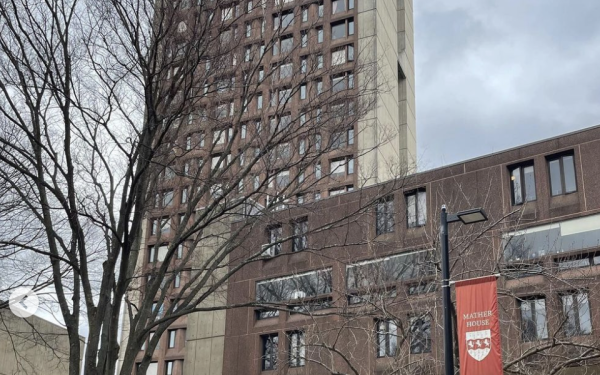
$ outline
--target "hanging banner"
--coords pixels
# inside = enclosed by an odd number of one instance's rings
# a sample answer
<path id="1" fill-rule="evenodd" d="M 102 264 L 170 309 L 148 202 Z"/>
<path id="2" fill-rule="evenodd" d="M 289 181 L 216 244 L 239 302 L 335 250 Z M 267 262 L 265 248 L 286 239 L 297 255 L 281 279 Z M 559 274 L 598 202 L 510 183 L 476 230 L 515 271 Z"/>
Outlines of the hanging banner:
<path id="1" fill-rule="evenodd" d="M 492 276 L 456 282 L 457 316 L 460 363 L 460 375 L 502 375 L 502 365 L 501 342 L 498 314 L 496 276 Z"/>

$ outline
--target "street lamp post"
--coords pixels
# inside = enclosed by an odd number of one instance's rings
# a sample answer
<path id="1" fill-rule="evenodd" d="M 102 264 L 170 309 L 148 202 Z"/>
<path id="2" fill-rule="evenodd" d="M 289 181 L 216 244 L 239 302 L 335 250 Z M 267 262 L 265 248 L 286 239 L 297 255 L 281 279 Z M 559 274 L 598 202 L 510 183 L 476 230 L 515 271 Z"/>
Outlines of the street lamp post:
<path id="1" fill-rule="evenodd" d="M 454 375 L 453 335 L 452 334 L 451 307 L 450 273 L 449 260 L 448 229 L 448 223 L 460 221 L 466 225 L 488 220 L 485 212 L 480 208 L 463 211 L 455 214 L 448 214 L 446 206 L 443 205 L 441 211 L 441 222 L 440 234 L 441 238 L 442 284 L 443 311 L 444 321 L 444 351 L 445 375 Z"/>

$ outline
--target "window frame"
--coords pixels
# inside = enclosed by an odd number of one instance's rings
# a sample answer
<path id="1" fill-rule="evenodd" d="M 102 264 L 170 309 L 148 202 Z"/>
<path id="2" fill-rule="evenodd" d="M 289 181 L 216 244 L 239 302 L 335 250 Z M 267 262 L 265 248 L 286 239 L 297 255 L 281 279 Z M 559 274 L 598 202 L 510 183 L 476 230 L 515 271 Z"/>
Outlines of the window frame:
<path id="1" fill-rule="evenodd" d="M 530 296 L 518 298 L 519 310 L 520 310 L 521 330 L 521 341 L 526 342 L 531 342 L 543 340 L 548 338 L 548 322 L 546 297 L 542 295 L 535 296 Z M 535 329 L 535 336 L 529 334 L 525 326 L 526 323 L 524 317 L 524 306 L 528 306 L 531 317 L 531 321 L 533 322 Z M 542 332 L 538 332 L 538 320 L 542 315 L 544 319 L 544 328 Z M 544 310 L 542 314 L 538 310 L 538 301 L 543 301 L 544 305 Z"/>
<path id="2" fill-rule="evenodd" d="M 413 190 L 409 191 L 404 194 L 406 206 L 406 218 L 407 228 L 415 228 L 424 227 L 427 223 L 427 193 L 425 188 L 418 188 Z M 415 212 L 414 225 L 411 224 L 409 213 L 409 197 L 414 196 L 415 200 Z M 425 211 L 423 214 L 420 207 L 419 198 L 420 194 L 424 194 L 425 202 Z M 424 217 L 424 221 L 421 223 L 419 219 L 422 215 Z"/>
<path id="3" fill-rule="evenodd" d="M 571 333 L 567 332 L 566 324 L 562 327 L 563 332 L 566 337 L 574 337 L 591 335 L 593 332 L 591 310 L 589 298 L 589 292 L 586 290 L 576 290 L 572 291 L 568 291 L 560 294 L 560 300 L 562 307 L 563 318 L 566 323 L 569 319 L 569 316 L 566 310 L 565 297 L 572 297 L 572 302 L 574 322 L 576 326 L 575 331 Z M 589 332 L 585 332 L 582 328 L 581 324 L 581 308 L 579 298 L 580 295 L 584 295 L 587 303 L 587 311 L 589 323 Z"/>
<path id="4" fill-rule="evenodd" d="M 304 331 L 299 330 L 297 331 L 292 331 L 287 334 L 289 345 L 289 363 L 290 367 L 294 368 L 301 367 L 305 366 L 306 362 L 305 360 L 306 352 L 305 335 Z"/>
<path id="5" fill-rule="evenodd" d="M 515 165 L 509 166 L 509 171 L 512 205 L 515 206 L 520 205 L 537 200 L 537 190 L 535 178 L 535 167 L 533 161 L 529 161 Z M 532 168 L 533 182 L 533 198 L 527 199 L 528 194 L 527 184 L 525 180 L 525 168 Z M 520 184 L 520 188 L 521 200 L 517 203 L 515 192 L 515 185 L 514 172 L 518 169 Z"/>
<path id="6" fill-rule="evenodd" d="M 393 195 L 389 195 L 389 196 L 381 198 L 376 204 L 375 211 L 375 227 L 377 236 L 388 233 L 393 233 L 395 230 L 395 214 L 395 200 Z M 383 227 L 380 227 L 380 221 L 383 220 Z"/>
<path id="7" fill-rule="evenodd" d="M 278 358 L 278 348 L 279 340 L 278 333 L 272 333 L 270 334 L 261 335 L 261 367 L 262 371 L 277 370 Z M 267 360 L 269 364 L 267 366 Z"/>
<path id="8" fill-rule="evenodd" d="M 431 353 L 432 350 L 431 326 L 432 322 L 431 315 L 427 314 L 421 314 L 417 315 L 414 315 L 409 318 L 409 350 L 410 354 L 420 354 Z M 422 322 L 418 330 L 412 328 L 416 326 L 415 323 L 417 322 Z M 416 347 L 422 344 L 424 349 L 421 351 L 417 351 Z M 423 329 L 423 326 L 428 323 L 428 328 Z"/>
<path id="9" fill-rule="evenodd" d="M 548 176 L 550 188 L 550 193 L 551 197 L 566 195 L 578 192 L 577 176 L 575 159 L 575 155 L 573 150 L 564 152 L 557 154 L 551 155 L 546 157 L 547 168 L 548 172 Z M 566 183 L 564 163 L 564 159 L 570 157 L 572 161 L 572 170 L 573 174 L 574 190 L 570 191 L 566 191 Z M 553 189 L 552 169 L 550 165 L 553 161 L 558 161 L 559 165 L 559 169 L 560 189 L 561 189 L 560 193 L 554 194 Z"/>
<path id="10" fill-rule="evenodd" d="M 380 319 L 376 321 L 375 325 L 376 337 L 376 348 L 377 358 L 394 357 L 398 352 L 398 334 L 397 336 L 398 324 L 392 319 Z M 393 323 L 396 332 L 392 332 L 390 328 L 390 323 Z M 382 323 L 384 326 L 382 331 L 381 327 Z M 382 351 L 382 342 L 384 346 Z"/>
<path id="11" fill-rule="evenodd" d="M 303 217 L 297 219 L 292 222 L 293 237 L 292 248 L 292 252 L 299 252 L 308 249 L 307 233 L 308 235 L 308 217 Z"/>

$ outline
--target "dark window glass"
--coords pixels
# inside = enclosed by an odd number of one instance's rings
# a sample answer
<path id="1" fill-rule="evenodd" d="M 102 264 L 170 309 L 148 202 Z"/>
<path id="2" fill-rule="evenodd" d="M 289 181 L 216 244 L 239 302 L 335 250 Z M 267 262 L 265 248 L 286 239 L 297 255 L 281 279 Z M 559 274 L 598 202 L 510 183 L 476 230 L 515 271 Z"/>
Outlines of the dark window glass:
<path id="1" fill-rule="evenodd" d="M 548 336 L 546 314 L 545 298 L 528 298 L 520 302 L 522 337 L 523 341 L 533 341 L 547 338 Z"/>
<path id="2" fill-rule="evenodd" d="M 410 354 L 418 354 L 427 353 L 431 352 L 431 319 L 429 315 L 425 315 L 421 316 L 417 316 L 410 318 Z"/>
<path id="3" fill-rule="evenodd" d="M 575 293 L 562 295 L 562 301 L 564 317 L 564 323 L 563 327 L 566 336 L 572 337 L 570 336 L 586 335 L 591 333 L 592 329 L 589 302 L 587 292 L 579 292 Z"/>
<path id="4" fill-rule="evenodd" d="M 293 251 L 301 251 L 306 249 L 307 247 L 308 220 L 304 218 L 293 223 L 294 236 L 293 245 Z"/>
<path id="5" fill-rule="evenodd" d="M 257 319 L 260 320 L 267 319 L 280 316 L 279 315 L 279 311 L 278 310 L 266 309 L 262 309 L 257 311 Z"/>
<path id="6" fill-rule="evenodd" d="M 278 341 L 278 334 L 271 334 L 262 336 L 262 370 L 273 370 L 277 369 Z"/>
<path id="7" fill-rule="evenodd" d="M 332 280 L 331 269 L 325 269 L 296 275 L 289 277 L 285 277 L 258 282 L 256 286 L 256 300 L 259 302 L 270 302 L 272 303 L 314 297 L 332 292 Z"/>
<path id="8" fill-rule="evenodd" d="M 394 201 L 392 195 L 378 202 L 376 208 L 376 234 L 379 235 L 385 233 L 389 233 L 394 231 L 395 218 L 394 217 Z"/>
<path id="9" fill-rule="evenodd" d="M 376 323 L 377 349 L 377 357 L 390 357 L 395 355 L 397 350 L 397 324 L 392 320 L 381 320 Z"/>
<path id="10" fill-rule="evenodd" d="M 528 201 L 532 201 L 536 200 L 536 192 L 534 170 L 533 165 L 526 165 L 524 166 L 518 166 L 511 169 L 511 183 L 513 198 L 513 204 L 518 205 Z"/>
<path id="11" fill-rule="evenodd" d="M 346 21 L 343 21 L 332 24 L 331 29 L 331 36 L 332 40 L 343 38 L 346 36 Z"/>
<path id="12" fill-rule="evenodd" d="M 551 191 L 552 196 L 560 195 L 574 192 L 577 190 L 573 155 L 565 155 L 548 159 L 548 164 L 550 177 Z"/>
<path id="13" fill-rule="evenodd" d="M 418 190 L 411 193 L 406 194 L 407 214 L 407 224 L 408 228 L 418 227 L 426 224 L 427 216 L 426 198 L 426 194 L 425 190 Z"/>
<path id="14" fill-rule="evenodd" d="M 290 348 L 289 346 L 290 360 L 290 367 L 300 367 L 305 365 L 305 339 L 304 332 L 298 331 L 289 334 L 289 340 Z"/>
<path id="15" fill-rule="evenodd" d="M 174 348 L 176 343 L 176 330 L 169 330 L 168 333 L 168 348 Z"/>

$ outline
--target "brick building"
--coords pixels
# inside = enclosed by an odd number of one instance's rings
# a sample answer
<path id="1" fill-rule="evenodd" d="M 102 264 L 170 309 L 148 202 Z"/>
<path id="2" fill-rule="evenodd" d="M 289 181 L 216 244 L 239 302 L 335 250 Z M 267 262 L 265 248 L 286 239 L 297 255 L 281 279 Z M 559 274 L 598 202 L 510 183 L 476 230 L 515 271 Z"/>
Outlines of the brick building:
<path id="1" fill-rule="evenodd" d="M 167 259 L 170 263 L 167 282 L 161 282 L 156 294 L 165 293 L 165 303 L 156 301 L 153 306 L 159 316 L 173 305 L 199 267 L 227 241 L 229 218 L 206 224 L 201 233 L 181 240 L 180 229 L 193 220 L 196 211 L 208 210 L 225 196 L 233 201 L 241 195 L 255 203 L 254 209 L 269 212 L 277 202 L 300 205 L 389 180 L 413 170 L 416 162 L 416 146 L 412 1 L 338 0 L 184 0 L 165 3 L 157 14 L 156 25 L 158 35 L 162 21 L 165 27 L 163 56 L 159 59 L 164 66 L 164 107 L 156 118 L 168 129 L 156 154 L 156 185 L 150 188 L 155 199 L 146 211 L 147 221 L 142 231 L 137 276 L 131 286 L 130 300 L 139 303 L 152 287 L 153 274 Z M 224 362 L 225 310 L 195 313 L 177 319 L 162 336 L 151 354 L 147 374 L 221 374 Z M 225 288 L 204 301 L 202 306 L 221 305 L 227 301 Z M 150 331 L 134 361 L 140 363 L 154 334 Z M 129 339 L 130 321 L 124 319 L 123 340 Z"/>
<path id="2" fill-rule="evenodd" d="M 598 369 L 600 313 L 599 277 L 600 225 L 600 165 L 597 161 L 600 150 L 600 126 L 428 171 L 279 213 L 252 230 L 232 258 L 241 258 L 264 245 L 278 247 L 278 255 L 247 265 L 228 282 L 228 304 L 255 302 L 256 306 L 227 310 L 223 374 L 351 374 L 422 374 L 443 372 L 442 326 L 438 239 L 439 209 L 443 203 L 453 212 L 482 206 L 489 221 L 468 226 L 451 223 L 450 234 L 452 281 L 499 273 L 498 284 L 504 365 L 514 373 L 549 374 L 595 373 Z"/>

